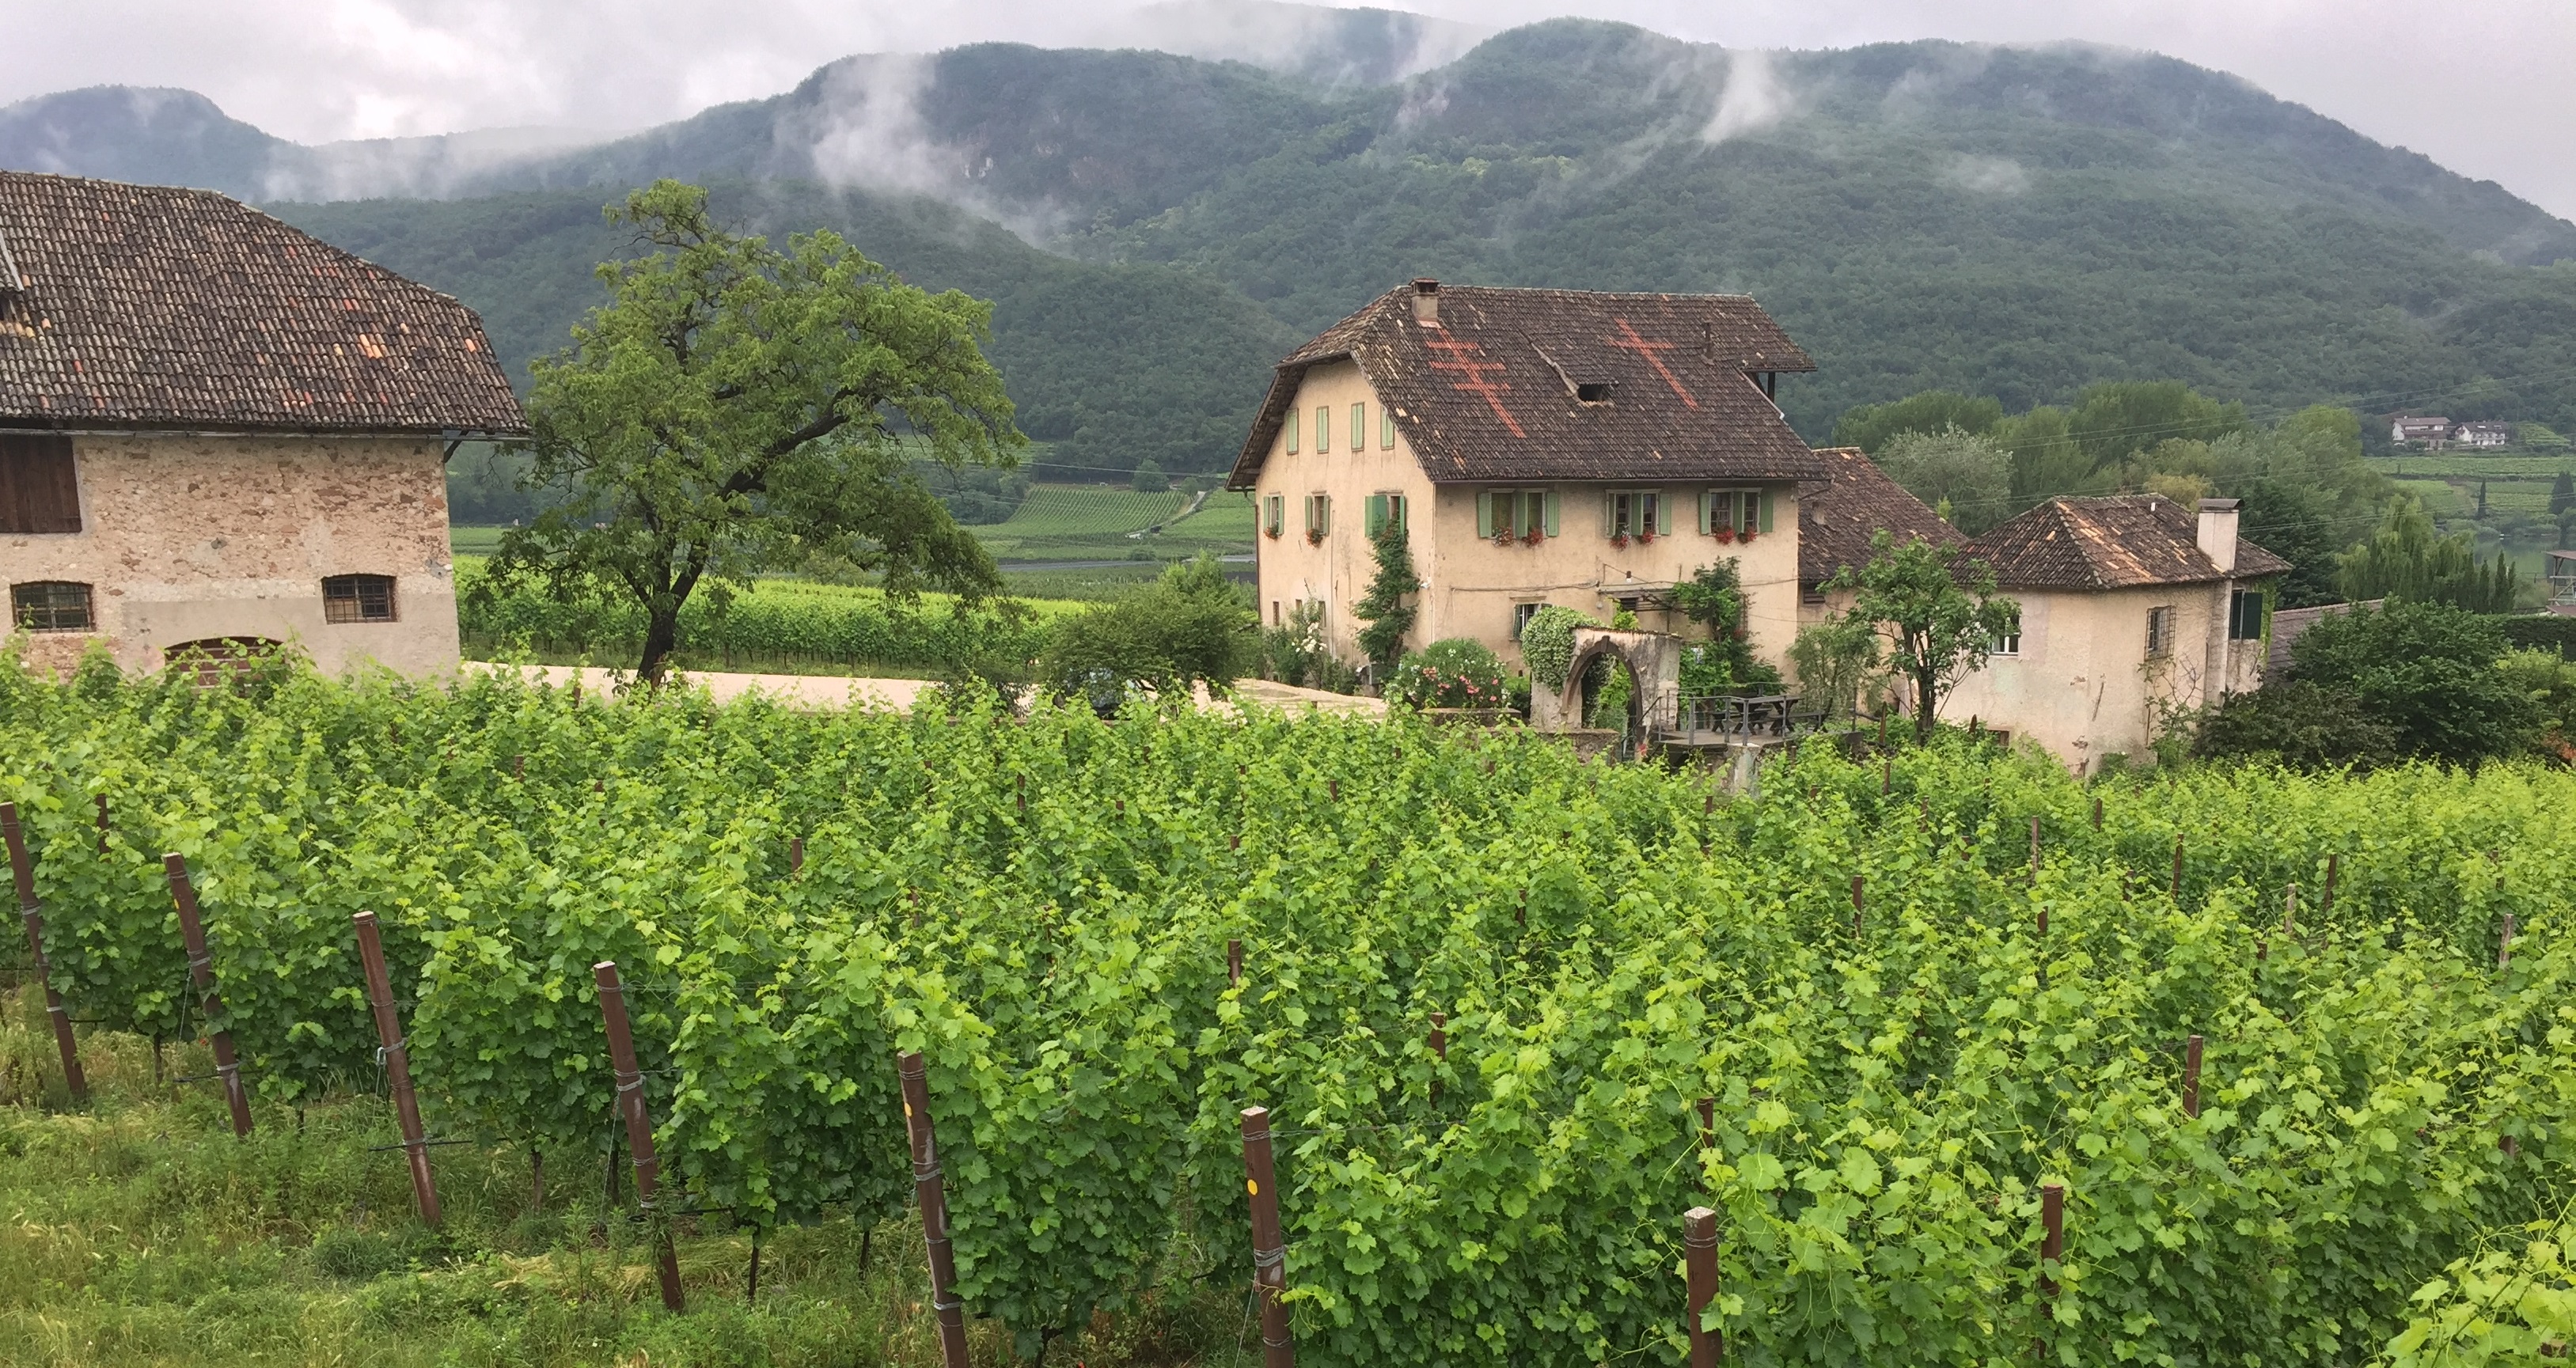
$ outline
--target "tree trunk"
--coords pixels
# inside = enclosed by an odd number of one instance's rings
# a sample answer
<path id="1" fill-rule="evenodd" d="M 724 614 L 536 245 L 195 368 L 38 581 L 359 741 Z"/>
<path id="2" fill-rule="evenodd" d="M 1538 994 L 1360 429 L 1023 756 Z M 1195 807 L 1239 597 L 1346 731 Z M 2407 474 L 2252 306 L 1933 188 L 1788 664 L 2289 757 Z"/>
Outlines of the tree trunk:
<path id="1" fill-rule="evenodd" d="M 648 609 L 648 623 L 641 660 L 637 673 L 639 681 L 653 688 L 658 688 L 665 675 L 667 658 L 675 648 L 678 607 L 676 601 L 667 611 L 659 608 Z"/>
<path id="2" fill-rule="evenodd" d="M 1937 707 L 1937 697 L 1931 676 L 1918 674 L 1914 680 L 1917 696 L 1915 701 L 1916 723 L 1915 743 L 1920 745 L 1931 736 L 1936 721 Z"/>

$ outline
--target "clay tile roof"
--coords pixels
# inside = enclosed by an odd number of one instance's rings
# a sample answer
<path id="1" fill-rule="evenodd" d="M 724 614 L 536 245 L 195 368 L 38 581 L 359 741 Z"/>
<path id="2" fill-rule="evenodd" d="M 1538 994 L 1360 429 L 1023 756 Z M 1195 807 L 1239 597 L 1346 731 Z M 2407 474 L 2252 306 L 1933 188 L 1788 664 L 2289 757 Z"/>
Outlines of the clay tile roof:
<path id="1" fill-rule="evenodd" d="M 1814 452 L 1827 469 L 1827 480 L 1819 486 L 1801 488 L 1799 499 L 1799 580 L 1803 589 L 1812 589 L 1833 577 L 1843 566 L 1859 567 L 1868 561 L 1873 533 L 1885 529 L 1899 541 L 1928 540 L 1937 545 L 1957 546 L 1968 539 L 1883 472 L 1859 448 L 1827 448 Z"/>
<path id="2" fill-rule="evenodd" d="M 1814 480 L 1823 477 L 1819 464 L 1752 378 L 1755 373 L 1812 371 L 1813 364 L 1750 297 L 1463 287 L 1440 288 L 1438 327 L 1416 323 L 1410 285 L 1387 293 L 1312 340 L 1277 366 L 1272 386 L 1234 467 L 1229 487 L 1252 488 L 1308 368 L 1344 358 L 1355 362 L 1393 412 L 1411 450 L 1433 482 L 1529 480 L 1682 479 Z M 1605 384 L 1606 398 L 1586 403 L 1578 388 Z"/>
<path id="3" fill-rule="evenodd" d="M 2089 498 L 2060 497 L 2020 515 L 1968 543 L 1967 553 L 1992 565 L 2001 588 L 2096 590 L 2254 578 L 2287 572 L 2287 561 L 2240 537 L 2233 572 L 2221 572 L 2197 544 L 2198 514 L 2162 496 L 2148 494 Z"/>
<path id="4" fill-rule="evenodd" d="M 514 434 L 526 430 L 522 412 L 475 313 L 458 302 L 364 261 L 218 193 L 31 173 L 0 172 L 0 234 L 22 289 L 0 289 L 0 426 L 333 432 Z"/>

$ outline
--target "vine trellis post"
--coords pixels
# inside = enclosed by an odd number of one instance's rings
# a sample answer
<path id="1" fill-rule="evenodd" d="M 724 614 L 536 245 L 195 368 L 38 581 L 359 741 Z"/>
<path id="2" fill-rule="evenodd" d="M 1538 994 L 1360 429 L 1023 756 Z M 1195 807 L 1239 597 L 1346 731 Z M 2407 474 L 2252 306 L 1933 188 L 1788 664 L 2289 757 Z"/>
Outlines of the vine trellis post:
<path id="1" fill-rule="evenodd" d="M 208 1022 L 221 1018 L 223 1010 L 216 988 L 199 903 L 183 856 L 175 852 L 164 855 L 165 871 L 181 926 L 191 980 L 202 996 L 202 1009 Z M 209 1034 L 216 1062 L 216 1074 L 223 1085 L 236 1137 L 245 1138 L 252 1132 L 253 1122 L 229 1029 L 216 1029 Z"/>
<path id="2" fill-rule="evenodd" d="M 658 1187 L 658 1162 L 619 971 L 614 961 L 602 961 L 593 966 L 616 1082 L 618 1111 L 623 1120 L 633 1168 L 638 1204 L 648 1217 L 655 1213 Z M 666 1221 L 656 1221 L 660 1290 L 664 1306 L 675 1313 L 685 1310 L 685 1303 L 672 1233 Z"/>
<path id="3" fill-rule="evenodd" d="M 407 1043 L 401 1030 L 377 920 L 373 911 L 362 911 L 353 915 L 371 1013 L 380 1043 L 380 1053 L 392 1093 L 418 1211 L 424 1223 L 434 1228 L 442 1224 L 441 1209 L 427 1155 L 423 1122 L 408 1067 Z"/>
<path id="4" fill-rule="evenodd" d="M 87 1087 L 77 1052 L 73 1030 L 61 997 L 50 982 L 50 965 L 43 948 L 44 934 L 41 904 L 34 889 L 32 862 L 26 846 L 15 803 L 0 803 L 0 834 L 4 834 L 20 912 L 39 986 L 43 994 L 70 1096 L 75 1103 L 86 1101 Z M 104 798 L 100 810 L 104 821 Z"/>

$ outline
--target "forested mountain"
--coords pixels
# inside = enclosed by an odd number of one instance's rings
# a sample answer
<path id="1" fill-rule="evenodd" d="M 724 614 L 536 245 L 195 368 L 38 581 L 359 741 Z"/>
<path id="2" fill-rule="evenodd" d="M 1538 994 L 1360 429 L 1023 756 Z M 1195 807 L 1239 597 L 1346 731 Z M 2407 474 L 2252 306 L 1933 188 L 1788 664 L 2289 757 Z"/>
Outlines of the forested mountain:
<path id="1" fill-rule="evenodd" d="M 446 202 L 270 203 L 274 212 L 482 308 L 513 368 L 552 346 L 599 292 L 586 267 L 625 246 L 598 222 L 600 203 L 660 174 L 712 182 L 729 211 L 772 232 L 830 225 L 911 278 L 996 299 L 996 351 L 1027 427 L 1073 465 L 1213 470 L 1229 457 L 1274 356 L 1380 291 L 1416 274 L 1493 284 L 1751 292 L 1820 362 L 1781 390 L 1792 421 L 1821 441 L 1842 409 L 1935 386 L 1996 396 L 2016 409 L 2064 399 L 2097 379 L 2177 379 L 2264 417 L 2320 401 L 2576 424 L 2576 229 L 2490 183 L 2472 182 L 2224 75 L 2161 57 L 2086 47 L 1996 48 L 1932 42 L 1773 55 L 1686 44 L 1625 25 L 1556 20 L 1495 35 L 1452 62 L 1404 75 L 1420 34 L 1347 22 L 1322 41 L 1354 45 L 1344 61 L 1303 49 L 1261 67 L 1139 50 L 1047 50 L 1001 44 L 833 62 L 791 91 L 593 146 L 472 164 L 450 156 Z M 0 163 L 230 185 L 265 136 L 202 106 L 189 139 L 130 139 L 30 103 L 0 112 Z"/>

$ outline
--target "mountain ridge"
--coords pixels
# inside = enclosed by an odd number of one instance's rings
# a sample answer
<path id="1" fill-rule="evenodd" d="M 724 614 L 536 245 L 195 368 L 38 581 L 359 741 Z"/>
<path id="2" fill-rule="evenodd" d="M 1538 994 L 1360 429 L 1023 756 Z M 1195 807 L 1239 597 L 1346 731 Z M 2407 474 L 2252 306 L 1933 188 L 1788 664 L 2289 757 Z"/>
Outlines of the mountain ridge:
<path id="1" fill-rule="evenodd" d="M 2227 75 L 2162 56 L 2087 45 L 1996 46 L 1929 41 L 1803 52 L 1730 51 L 1600 21 L 1554 20 L 1493 34 L 1453 60 L 1407 74 L 1393 44 L 1368 49 L 1386 80 L 1330 79 L 1164 53 L 977 44 L 924 55 L 843 57 L 782 92 L 600 142 L 452 168 L 439 198 L 268 203 L 274 213 L 482 307 L 516 374 L 600 297 L 586 266 L 624 247 L 597 224 L 599 201 L 664 174 L 711 182 L 747 221 L 774 232 L 832 226 L 909 277 L 996 299 L 995 348 L 1033 433 L 1081 468 L 1219 469 L 1277 355 L 1398 280 L 1425 274 L 1478 283 L 1755 293 L 1825 367 L 1781 393 L 1794 423 L 1820 440 L 1841 408 L 1936 385 L 1994 394 L 2016 406 L 2059 399 L 2095 378 L 2174 378 L 2275 411 L 2322 400 L 2388 408 L 2429 393 L 2463 414 L 2576 422 L 2576 225 Z M 239 177 L 267 135 L 164 92 L 126 112 L 162 132 L 157 161 L 16 106 L 0 111 L 0 166 L 35 157 L 152 169 L 195 147 L 204 166 Z M 104 118 L 120 113 L 109 95 L 77 91 Z"/>

